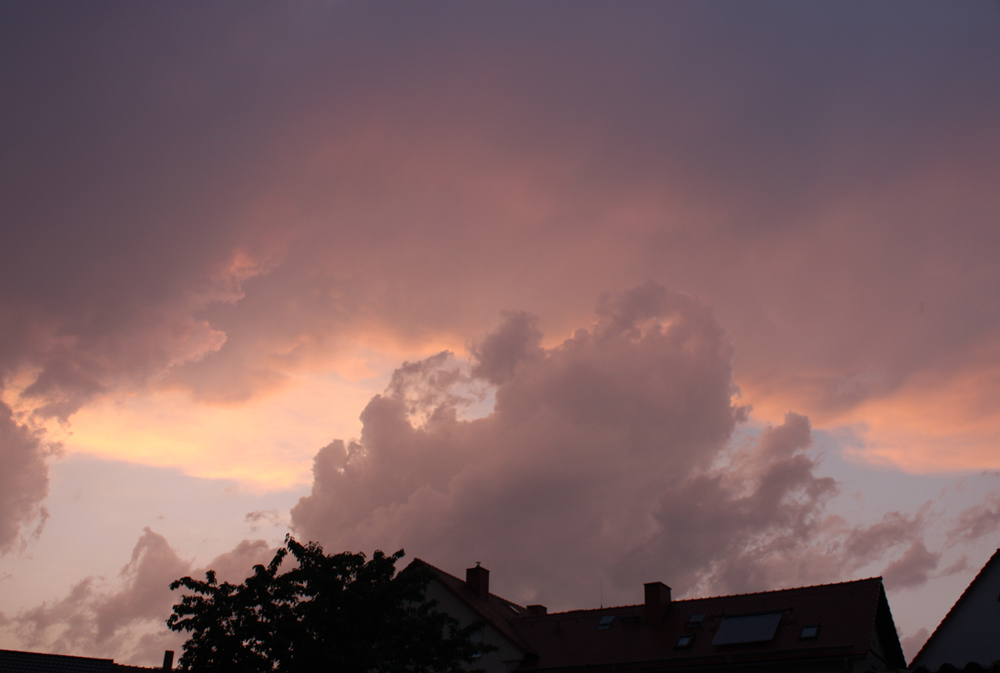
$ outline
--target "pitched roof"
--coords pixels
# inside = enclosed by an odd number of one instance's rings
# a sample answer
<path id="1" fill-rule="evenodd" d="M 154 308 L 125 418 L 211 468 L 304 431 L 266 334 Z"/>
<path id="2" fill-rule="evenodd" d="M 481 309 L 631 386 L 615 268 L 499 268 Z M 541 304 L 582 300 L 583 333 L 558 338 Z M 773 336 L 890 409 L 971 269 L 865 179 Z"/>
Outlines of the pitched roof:
<path id="1" fill-rule="evenodd" d="M 485 600 L 469 588 L 465 581 L 446 572 L 416 557 L 406 568 L 419 567 L 427 570 L 459 599 L 493 626 L 498 632 L 515 646 L 525 652 L 530 651 L 530 647 L 520 634 L 512 627 L 511 620 L 520 616 L 527 611 L 524 607 L 491 593 Z"/>
<path id="2" fill-rule="evenodd" d="M 978 586 L 989 573 L 993 565 L 1000 563 L 1000 549 L 997 550 L 980 570 L 975 577 L 948 612 L 921 648 L 910 664 L 911 667 L 919 661 L 934 640 L 940 636 L 946 623 L 968 599 L 975 591 Z"/>
<path id="3" fill-rule="evenodd" d="M 117 664 L 111 659 L 104 659 L 54 654 L 7 650 L 0 650 L 0 670 L 4 673 L 124 673 L 130 671 L 150 671 L 159 669 L 153 669 Z"/>
<path id="4" fill-rule="evenodd" d="M 866 656 L 872 647 L 873 635 L 877 632 L 890 667 L 906 666 L 888 607 L 880 577 L 857 581 L 740 595 L 673 601 L 660 624 L 644 624 L 644 606 L 640 605 L 519 617 L 513 625 L 530 645 L 537 658 L 526 663 L 526 668 L 571 670 L 588 668 L 598 662 L 624 669 L 643 666 L 653 662 L 662 667 L 691 666 L 722 663 Z M 779 615 L 773 637 L 763 642 L 722 645 L 713 643 L 724 618 L 766 614 Z M 816 638 L 802 638 L 803 626 L 819 625 Z M 690 643 L 679 647 L 681 636 L 694 636 Z M 691 619 L 698 614 L 704 618 L 697 626 Z M 603 618 L 607 626 L 599 629 Z"/>

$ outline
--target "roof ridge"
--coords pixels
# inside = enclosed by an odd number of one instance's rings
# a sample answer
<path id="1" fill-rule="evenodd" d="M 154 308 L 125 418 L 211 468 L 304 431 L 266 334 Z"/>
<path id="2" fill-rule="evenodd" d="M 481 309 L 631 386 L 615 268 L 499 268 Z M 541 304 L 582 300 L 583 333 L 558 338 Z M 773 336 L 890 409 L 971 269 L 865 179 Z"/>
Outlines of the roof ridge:
<path id="1" fill-rule="evenodd" d="M 425 565 L 438 572 L 448 575 L 456 580 L 460 582 L 465 582 L 460 577 L 453 575 L 430 563 L 418 557 L 414 557 L 413 562 L 418 562 Z M 521 611 L 526 610 L 526 607 L 507 599 L 492 592 L 488 592 L 489 595 L 514 607 Z"/>
<path id="2" fill-rule="evenodd" d="M 881 576 L 867 578 L 787 588 L 762 591 L 700 597 L 671 600 L 671 604 L 680 603 L 692 603 L 700 601 L 713 600 L 741 597 L 764 595 L 794 591 L 821 588 L 876 581 L 882 582 Z M 602 612 L 625 609 L 643 608 L 644 603 L 628 604 L 595 608 L 581 608 L 548 613 L 544 615 L 526 615 L 521 618 L 540 617 L 558 615 L 565 615 L 573 613 Z"/>
<path id="3" fill-rule="evenodd" d="M 709 596 L 690 598 L 678 599 L 671 601 L 672 603 L 685 602 L 713 599 L 760 595 L 826 587 L 837 586 L 867 582 L 877 580 L 881 582 L 883 579 L 880 575 L 861 579 L 825 583 L 795 587 L 791 587 L 754 592 L 750 592 Z"/>

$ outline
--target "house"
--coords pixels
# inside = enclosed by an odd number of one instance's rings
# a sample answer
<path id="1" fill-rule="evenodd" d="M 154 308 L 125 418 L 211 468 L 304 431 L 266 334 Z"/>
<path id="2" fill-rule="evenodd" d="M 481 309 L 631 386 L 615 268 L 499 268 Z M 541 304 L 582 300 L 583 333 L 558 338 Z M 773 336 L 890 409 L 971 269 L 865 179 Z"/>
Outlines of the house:
<path id="1" fill-rule="evenodd" d="M 918 671 L 937 671 L 945 666 L 952 670 L 983 670 L 1000 661 L 1000 549 L 998 549 L 976 576 L 938 626 L 912 661 L 911 668 Z"/>
<path id="2" fill-rule="evenodd" d="M 412 563 L 423 567 L 433 575 L 426 596 L 465 624 L 477 619 L 487 623 L 481 633 L 481 641 L 498 649 L 485 655 L 475 664 L 489 673 L 585 673 L 658 671 L 714 673 L 733 672 L 882 671 L 906 668 L 881 578 L 774 591 L 697 599 L 671 600 L 671 588 L 659 582 L 645 584 L 643 604 L 549 614 L 544 605 L 520 606 L 489 592 L 489 571 L 478 565 L 467 570 L 465 581 L 418 559 Z"/>
<path id="3" fill-rule="evenodd" d="M 9 650 L 0 650 L 0 672 L 5 673 L 131 673 L 172 670 L 173 651 L 165 651 L 163 666 L 161 669 L 132 666 L 116 663 L 110 659 L 105 659 Z"/>

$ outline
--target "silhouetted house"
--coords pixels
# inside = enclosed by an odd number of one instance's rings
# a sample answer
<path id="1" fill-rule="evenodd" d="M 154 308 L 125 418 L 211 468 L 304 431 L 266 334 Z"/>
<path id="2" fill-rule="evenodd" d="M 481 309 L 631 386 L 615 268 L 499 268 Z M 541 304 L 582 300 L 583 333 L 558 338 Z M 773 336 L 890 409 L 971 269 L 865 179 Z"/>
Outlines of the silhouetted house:
<path id="1" fill-rule="evenodd" d="M 174 652 L 170 651 L 165 652 L 163 668 L 146 668 L 115 663 L 112 659 L 107 659 L 7 650 L 0 650 L 0 673 L 129 673 L 171 670 Z"/>
<path id="2" fill-rule="evenodd" d="M 428 587 L 428 596 L 465 624 L 477 618 L 488 622 L 481 640 L 499 647 L 475 663 L 489 673 L 504 673 L 516 670 L 534 673 L 578 673 L 684 671 L 707 673 L 743 671 L 807 672 L 816 671 L 881 671 L 905 668 L 905 661 L 880 578 L 759 593 L 672 601 L 670 588 L 659 582 L 644 585 L 645 604 L 548 614 L 544 605 L 522 607 L 489 592 L 489 572 L 481 567 L 470 568 L 464 581 L 418 559 L 413 562 L 429 569 L 434 578 Z"/>
<path id="3" fill-rule="evenodd" d="M 998 549 L 976 576 L 944 618 L 914 658 L 910 668 L 925 671 L 952 670 L 986 670 L 995 662 L 1000 662 L 1000 549 Z"/>

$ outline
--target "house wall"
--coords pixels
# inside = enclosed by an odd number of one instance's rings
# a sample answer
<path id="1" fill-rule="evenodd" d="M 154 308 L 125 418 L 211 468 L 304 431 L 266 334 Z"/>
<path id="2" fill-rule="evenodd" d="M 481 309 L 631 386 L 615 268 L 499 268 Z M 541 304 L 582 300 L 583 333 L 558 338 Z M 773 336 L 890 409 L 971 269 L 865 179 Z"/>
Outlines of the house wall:
<path id="1" fill-rule="evenodd" d="M 1000 661 L 1000 588 L 1000 563 L 994 562 L 985 567 L 980 577 L 940 626 L 920 655 L 913 663 L 911 667 L 923 666 L 933 671 L 947 662 L 959 668 L 973 662 L 988 668 L 993 661 Z"/>
<path id="2" fill-rule="evenodd" d="M 473 669 L 481 669 L 488 673 L 508 673 L 516 668 L 523 656 L 523 652 L 515 646 L 495 628 L 488 625 L 483 629 L 483 643 L 496 646 L 497 650 L 484 655 L 466 668 Z M 428 585 L 426 591 L 426 599 L 438 601 L 438 609 L 455 617 L 464 627 L 476 620 L 479 616 L 464 602 L 446 587 L 436 580 L 432 580 Z"/>

